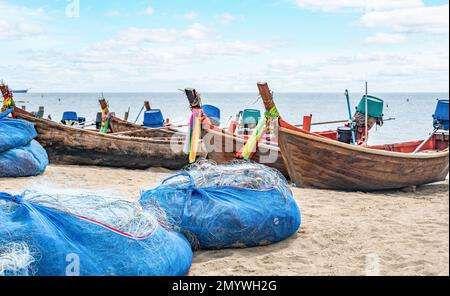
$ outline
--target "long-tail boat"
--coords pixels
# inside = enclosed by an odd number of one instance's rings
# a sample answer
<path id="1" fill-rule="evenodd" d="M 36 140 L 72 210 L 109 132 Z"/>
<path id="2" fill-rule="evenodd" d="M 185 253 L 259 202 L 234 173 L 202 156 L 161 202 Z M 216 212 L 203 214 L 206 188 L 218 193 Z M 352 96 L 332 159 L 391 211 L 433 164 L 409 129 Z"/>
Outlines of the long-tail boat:
<path id="1" fill-rule="evenodd" d="M 444 180 L 449 173 L 449 139 L 448 132 L 434 132 L 428 140 L 373 146 L 353 145 L 306 131 L 289 124 L 280 117 L 278 119 L 279 123 L 278 142 L 290 176 L 292 181 L 300 186 L 327 189 L 355 191 L 371 191 L 397 189 L 425 184 Z M 271 105 L 275 105 L 272 94 L 269 89 L 267 83 L 259 83 L 258 87 L 263 90 L 264 100 L 270 102 Z M 448 103 L 447 105 L 447 123 L 448 121 Z"/>
<path id="2" fill-rule="evenodd" d="M 188 160 L 186 156 L 183 152 L 183 144 L 184 138 L 180 136 L 144 138 L 133 136 L 133 137 L 120 134 L 102 134 L 95 131 L 85 130 L 68 126 L 48 120 L 35 117 L 30 113 L 18 108 L 14 108 L 13 117 L 34 123 L 38 134 L 38 140 L 48 153 L 50 162 L 56 164 L 83 165 L 92 165 L 133 169 L 146 169 L 152 167 L 161 167 L 171 169 L 179 169 L 188 164 Z"/>
<path id="3" fill-rule="evenodd" d="M 253 130 L 261 129 L 265 129 L 265 134 L 259 138 L 254 140 L 254 145 L 249 148 L 247 157 L 244 152 L 247 147 L 248 142 L 252 140 L 252 135 L 238 135 L 227 129 L 220 128 L 210 120 L 204 120 L 202 126 L 202 138 L 204 147 L 208 153 L 208 158 L 218 163 L 228 163 L 233 160 L 242 158 L 260 163 L 279 170 L 285 177 L 289 178 L 289 174 L 281 154 L 281 150 L 278 146 L 277 123 L 271 119 L 278 111 L 268 106 L 262 94 L 261 96 L 268 111 Z M 198 92 L 194 89 L 185 89 L 185 93 L 187 97 L 192 110 L 201 110 L 202 106 L 202 99 Z M 337 137 L 337 131 L 322 131 L 316 133 L 325 137 Z M 304 123 L 311 125 L 311 116 L 306 116 Z M 275 133 L 270 132 L 275 131 Z"/>
<path id="4" fill-rule="evenodd" d="M 237 136 L 213 124 L 208 120 L 204 120 L 202 124 L 202 137 L 204 148 L 208 154 L 208 158 L 220 164 L 227 163 L 235 159 L 236 159 L 236 153 L 242 149 L 246 143 L 246 138 Z M 276 145 L 262 143 L 258 146 L 257 150 L 252 159 L 253 161 L 267 165 L 280 171 L 284 176 L 289 177 L 281 155 L 280 150 Z M 185 93 L 187 97 L 192 110 L 201 110 L 202 106 L 201 98 L 198 92 L 194 89 L 185 89 Z"/>

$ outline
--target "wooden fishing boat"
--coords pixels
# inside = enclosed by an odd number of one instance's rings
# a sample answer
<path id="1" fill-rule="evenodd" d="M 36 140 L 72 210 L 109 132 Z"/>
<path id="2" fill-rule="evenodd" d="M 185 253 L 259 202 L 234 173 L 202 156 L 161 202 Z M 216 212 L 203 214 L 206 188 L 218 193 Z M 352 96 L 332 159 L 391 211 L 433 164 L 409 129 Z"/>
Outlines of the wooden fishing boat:
<path id="1" fill-rule="evenodd" d="M 149 138 L 158 137 L 171 137 L 175 135 L 181 133 L 170 125 L 165 125 L 159 128 L 151 128 L 136 124 L 120 118 L 110 113 L 108 117 L 108 124 L 109 132 L 118 135 Z M 102 109 L 102 113 L 109 113 L 109 108 L 107 100 L 103 96 L 99 101 L 100 105 Z M 151 109 L 149 101 L 145 101 L 141 111 L 138 115 L 141 115 L 144 108 L 148 111 L 152 110 Z M 97 118 L 96 122 L 98 130 L 101 118 Z M 128 117 L 129 111 L 126 113 L 126 117 Z"/>
<path id="2" fill-rule="evenodd" d="M 167 126 L 160 128 L 149 128 L 129 122 L 114 116 L 112 116 L 110 120 L 110 126 L 112 133 L 117 134 L 129 136 L 142 137 L 148 138 L 153 137 L 170 137 L 176 134 L 180 134 L 181 132 L 169 126 Z"/>
<path id="3" fill-rule="evenodd" d="M 219 164 L 225 164 L 236 159 L 236 155 L 244 146 L 246 142 L 246 138 L 243 136 L 238 136 L 212 124 L 208 121 L 204 121 L 202 125 L 202 142 L 209 159 Z M 282 173 L 285 177 L 289 177 L 288 172 L 282 158 L 280 150 L 275 144 L 266 144 L 262 143 L 257 148 L 253 156 L 252 161 L 260 163 L 276 169 Z M 202 104 L 200 95 L 196 91 L 195 89 L 184 89 L 190 105 L 192 109 L 201 109 Z"/>
<path id="4" fill-rule="evenodd" d="M 319 135 L 311 133 L 291 125 L 279 118 L 279 144 L 282 156 L 285 161 L 291 180 L 300 186 L 327 189 L 359 191 L 370 191 L 394 189 L 420 185 L 444 180 L 449 173 L 449 140 L 448 133 L 434 134 L 429 140 L 368 147 L 352 145 Z M 267 84 L 259 84 L 258 86 L 268 88 Z M 421 148 L 418 153 L 413 153 L 417 148 Z"/>
<path id="5" fill-rule="evenodd" d="M 188 164 L 188 160 L 186 156 L 183 152 L 183 137 L 164 137 L 144 138 L 113 134 L 101 134 L 97 132 L 70 127 L 44 119 L 40 119 L 21 109 L 15 108 L 13 114 L 15 118 L 22 119 L 34 123 L 38 134 L 38 140 L 48 153 L 50 162 L 56 164 L 85 165 L 92 165 L 133 169 L 146 169 L 152 167 L 162 167 L 170 169 L 179 169 Z"/>

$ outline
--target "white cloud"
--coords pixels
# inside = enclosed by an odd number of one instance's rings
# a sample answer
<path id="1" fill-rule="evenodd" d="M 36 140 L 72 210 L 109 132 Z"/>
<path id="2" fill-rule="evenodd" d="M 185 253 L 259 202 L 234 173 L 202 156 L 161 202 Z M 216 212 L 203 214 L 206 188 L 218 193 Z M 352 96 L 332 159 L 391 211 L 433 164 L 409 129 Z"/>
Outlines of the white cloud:
<path id="1" fill-rule="evenodd" d="M 23 52 L 30 60 L 44 64 L 51 67 L 78 69 L 82 71 L 88 71 L 93 74 L 102 75 L 106 72 L 127 72 L 128 76 L 139 77 L 144 74 L 150 77 L 152 73 L 168 73 L 183 65 L 189 65 L 200 64 L 207 61 L 220 61 L 222 56 L 236 57 L 266 53 L 276 45 L 272 43 L 268 45 L 263 45 L 255 41 L 225 41 L 221 40 L 207 34 L 210 30 L 202 25 L 196 24 L 184 30 L 178 30 L 162 28 L 130 28 L 119 31 L 114 38 L 96 43 L 77 53 L 65 54 L 54 52 Z M 215 39 L 209 39 L 205 37 L 213 37 Z M 67 65 L 61 66 L 66 61 Z"/>
<path id="2" fill-rule="evenodd" d="M 364 81 L 370 81 L 371 85 L 380 92 L 401 91 L 448 91 L 449 63 L 448 47 L 442 46 L 437 46 L 430 48 L 424 47 L 420 49 L 416 48 L 397 52 L 369 51 L 357 52 L 351 55 L 335 55 L 331 53 L 317 55 L 309 54 L 300 61 L 293 57 L 287 57 L 280 60 L 274 60 L 268 63 L 265 69 L 258 74 L 269 80 L 273 85 L 277 84 L 283 87 L 283 91 L 337 91 L 344 88 L 361 89 Z"/>
<path id="3" fill-rule="evenodd" d="M 148 7 L 144 10 L 144 15 L 150 16 L 154 14 L 155 11 L 153 7 L 150 6 Z"/>
<path id="4" fill-rule="evenodd" d="M 373 28 L 374 27 L 386 27 L 391 28 L 397 32 L 420 33 L 424 32 L 431 33 L 445 33 L 449 31 L 449 4 L 445 5 L 425 7 L 421 7 L 406 9 L 398 9 L 390 11 L 380 12 L 376 11 L 367 13 L 360 18 L 359 23 L 364 26 Z"/>
<path id="5" fill-rule="evenodd" d="M 419 7 L 423 7 L 423 1 L 419 0 L 331 0 L 296 0 L 295 2 L 299 7 L 311 9 L 315 9 L 329 12 L 338 10 L 343 9 L 378 10 L 386 10 L 408 8 Z"/>
<path id="6" fill-rule="evenodd" d="M 183 28 L 164 27 L 160 28 L 125 28 L 109 39 L 93 44 L 84 44 L 74 40 L 77 46 L 65 45 L 59 35 L 49 36 L 55 39 L 35 51 L 23 50 L 10 60 L 5 60 L 0 72 L 8 74 L 6 79 L 38 89 L 57 91 L 96 91 L 101 90 L 124 91 L 128 88 L 139 90 L 170 91 L 189 84 L 202 89 L 221 91 L 255 91 L 255 81 L 267 80 L 281 91 L 338 91 L 347 87 L 360 90 L 363 80 L 369 80 L 374 89 L 385 91 L 433 91 L 448 90 L 448 40 L 440 35 L 432 37 L 426 36 L 426 45 L 418 35 L 411 39 L 412 44 L 417 38 L 419 43 L 406 47 L 392 47 L 387 51 L 372 51 L 372 47 L 356 47 L 350 50 L 337 47 L 328 52 L 314 53 L 314 49 L 300 48 L 293 42 L 287 44 L 271 41 L 225 39 L 212 27 L 194 20 Z M 372 35 L 363 40 L 364 44 L 393 44 L 404 42 L 411 32 L 418 31 L 415 26 L 393 16 L 384 22 L 390 30 L 379 29 L 374 32 L 385 32 Z M 5 19 L 0 20 L 0 32 L 15 32 L 9 28 L 13 25 L 30 36 L 40 33 L 32 24 L 44 26 L 42 12 L 35 11 L 29 14 L 16 15 L 5 23 Z M 347 8 L 356 9 L 364 16 L 381 10 L 385 13 L 412 9 L 406 7 L 396 8 L 378 1 L 378 8 L 363 12 L 364 7 L 353 4 Z M 429 25 L 431 18 L 413 14 L 414 23 L 423 20 Z M 377 21 L 373 23 L 374 28 L 385 27 Z M 372 26 L 360 20 L 359 25 Z M 394 28 L 395 21 L 401 24 Z M 30 43 L 36 49 L 34 40 Z M 83 49 L 73 49 L 83 45 Z M 268 36 L 271 40 L 277 36 Z M 177 18 L 184 18 L 180 13 Z M 196 75 L 189 75 L 194 70 Z M 414 11 L 421 10 L 417 6 Z"/>
<path id="7" fill-rule="evenodd" d="M 229 13 L 223 13 L 219 15 L 218 14 L 217 18 L 222 24 L 227 25 L 234 21 L 236 18 L 235 16 Z"/>
<path id="8" fill-rule="evenodd" d="M 207 38 L 207 37 L 211 31 L 209 28 L 201 24 L 197 23 L 196 23 L 191 26 L 184 32 L 185 36 L 186 36 L 193 39 L 203 39 Z"/>
<path id="9" fill-rule="evenodd" d="M 399 34 L 394 34 L 378 33 L 376 34 L 368 37 L 363 40 L 363 44 L 368 45 L 391 45 L 404 43 L 408 40 L 406 36 Z"/>
<path id="10" fill-rule="evenodd" d="M 0 3 L 0 10 L 1 14 L 0 25 L 0 39 L 16 40 L 43 34 L 46 30 L 42 27 L 41 23 L 45 17 L 45 13 L 42 8 L 34 9 L 2 3 Z"/>
<path id="11" fill-rule="evenodd" d="M 7 22 L 7 21 L 0 20 L 0 39 L 22 39 L 26 37 L 39 35 L 43 33 L 44 29 L 39 25 L 27 23 L 16 24 Z"/>
<path id="12" fill-rule="evenodd" d="M 272 44 L 265 45 L 260 42 L 252 41 L 246 41 L 237 40 L 233 41 L 226 42 L 220 41 L 213 41 L 198 43 L 196 47 L 199 53 L 203 55 L 207 54 L 208 55 L 236 56 L 250 54 L 261 54 L 267 52 L 272 48 L 276 46 L 276 44 Z"/>
<path id="13" fill-rule="evenodd" d="M 187 20 L 192 21 L 198 18 L 198 16 L 199 16 L 197 12 L 193 11 L 187 13 L 182 17 Z"/>
<path id="14" fill-rule="evenodd" d="M 177 40 L 177 32 L 174 30 L 165 29 L 161 28 L 154 29 L 138 28 L 129 28 L 119 32 L 116 38 L 111 41 L 116 42 L 123 44 L 135 44 L 143 42 L 152 43 L 166 43 L 173 42 Z"/>

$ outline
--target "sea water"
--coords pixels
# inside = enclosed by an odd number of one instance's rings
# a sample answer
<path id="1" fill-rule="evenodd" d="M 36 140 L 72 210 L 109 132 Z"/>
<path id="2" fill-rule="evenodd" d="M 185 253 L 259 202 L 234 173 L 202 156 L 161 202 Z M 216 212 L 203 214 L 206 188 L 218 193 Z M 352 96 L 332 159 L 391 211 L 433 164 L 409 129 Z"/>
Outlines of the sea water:
<path id="1" fill-rule="evenodd" d="M 423 139 L 427 137 L 433 129 L 432 118 L 438 99 L 445 99 L 449 97 L 448 93 L 370 93 L 385 101 L 385 118 L 395 118 L 395 120 L 385 122 L 384 126 L 375 128 L 370 133 L 369 144 L 380 144 Z M 293 124 L 301 124 L 304 115 L 313 114 L 313 122 L 331 121 L 348 119 L 346 100 L 344 93 L 275 93 L 274 97 L 280 113 L 285 120 Z M 187 124 L 190 114 L 188 102 L 182 91 L 174 93 L 103 93 L 104 97 L 109 101 L 110 111 L 115 112 L 117 116 L 123 118 L 126 111 L 130 110 L 129 120 L 143 123 L 143 114 L 136 118 L 143 105 L 144 99 L 150 101 L 151 107 L 157 109 L 161 109 L 165 118 L 169 118 L 172 123 L 178 125 Z M 64 111 L 76 111 L 79 117 L 85 117 L 87 121 L 95 121 L 96 113 L 100 111 L 98 100 L 101 94 L 97 93 L 30 93 L 15 95 L 16 102 L 19 107 L 26 106 L 27 111 L 37 111 L 40 106 L 45 106 L 45 118 L 49 115 L 55 121 L 60 121 Z M 231 118 L 234 118 L 239 111 L 247 108 L 263 110 L 263 104 L 256 93 L 202 93 L 203 103 L 214 105 L 221 109 L 222 116 L 221 121 L 221 126 L 227 126 Z M 352 113 L 364 94 L 358 93 L 350 93 Z M 340 124 L 314 126 L 313 131 L 336 129 Z"/>

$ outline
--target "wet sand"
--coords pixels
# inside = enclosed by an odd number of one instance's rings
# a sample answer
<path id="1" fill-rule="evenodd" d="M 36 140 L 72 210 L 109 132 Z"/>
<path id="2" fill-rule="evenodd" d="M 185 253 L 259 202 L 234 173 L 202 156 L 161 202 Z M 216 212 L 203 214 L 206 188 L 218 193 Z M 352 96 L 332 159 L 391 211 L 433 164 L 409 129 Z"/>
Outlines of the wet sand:
<path id="1" fill-rule="evenodd" d="M 448 181 L 419 187 L 416 192 L 394 191 L 375 193 L 353 193 L 296 188 L 292 188 L 302 213 L 302 225 L 297 234 L 288 240 L 271 246 L 254 248 L 196 252 L 190 275 L 444 275 L 449 276 L 449 186 Z M 140 190 L 148 189 L 157 185 L 173 172 L 162 169 L 139 171 L 93 167 L 61 166 L 52 165 L 48 167 L 44 175 L 38 177 L 13 179 L 0 179 L 0 191 L 19 193 L 28 188 L 36 189 L 44 192 L 73 189 L 109 194 L 135 200 L 139 197 Z"/>

